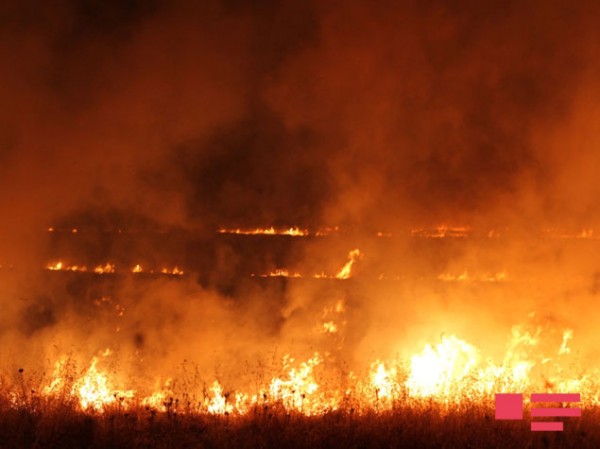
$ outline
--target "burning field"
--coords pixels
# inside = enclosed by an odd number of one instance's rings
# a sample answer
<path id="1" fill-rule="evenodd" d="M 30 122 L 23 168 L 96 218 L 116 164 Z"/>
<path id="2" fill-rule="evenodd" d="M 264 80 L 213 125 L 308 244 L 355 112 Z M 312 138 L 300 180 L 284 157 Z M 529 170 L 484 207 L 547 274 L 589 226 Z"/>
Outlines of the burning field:
<path id="1" fill-rule="evenodd" d="M 376 2 L 218 1 L 196 2 L 62 0 L 51 5 L 9 0 L 0 6 L 0 49 L 5 61 L 0 76 L 0 313 L 0 448 L 218 447 L 583 448 L 600 446 L 600 368 L 598 300 L 600 294 L 600 65 L 600 8 L 593 2 Z"/>

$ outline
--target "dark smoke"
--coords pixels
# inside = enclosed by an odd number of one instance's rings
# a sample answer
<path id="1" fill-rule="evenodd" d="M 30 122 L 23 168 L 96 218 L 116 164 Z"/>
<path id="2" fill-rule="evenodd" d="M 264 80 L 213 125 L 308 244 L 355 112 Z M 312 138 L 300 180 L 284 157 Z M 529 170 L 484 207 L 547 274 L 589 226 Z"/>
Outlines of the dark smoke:
<path id="1" fill-rule="evenodd" d="M 51 226 L 108 232 L 149 230 L 177 236 L 163 246 L 195 263 L 200 275 L 178 285 L 153 281 L 149 287 L 120 283 L 117 290 L 128 316 L 120 329 L 123 346 L 133 353 L 156 354 L 178 360 L 181 341 L 197 340 L 196 351 L 200 360 L 212 360 L 215 353 L 249 354 L 275 343 L 280 335 L 300 346 L 319 302 L 310 288 L 290 287 L 265 288 L 241 282 L 239 274 L 250 270 L 231 243 L 213 240 L 218 227 L 317 227 L 339 225 L 355 231 L 356 240 L 282 250 L 275 256 L 252 255 L 253 261 L 272 268 L 299 258 L 298 265 L 317 272 L 322 265 L 335 272 L 353 246 L 365 250 L 365 264 L 460 270 L 461 263 L 499 265 L 505 262 L 534 275 L 550 267 L 548 278 L 573 265 L 591 277 L 594 270 L 561 247 L 495 247 L 491 254 L 474 247 L 427 253 L 427 262 L 410 259 L 424 251 L 403 241 L 382 261 L 370 235 L 379 230 L 404 232 L 411 227 L 449 223 L 538 233 L 544 227 L 586 228 L 599 224 L 598 152 L 600 9 L 595 1 L 506 1 L 300 2 L 67 0 L 52 2 L 9 0 L 0 4 L 0 101 L 0 264 L 37 268 L 50 249 L 46 229 Z M 0 321 L 0 335 L 13 349 L 21 339 L 38 338 L 53 344 L 83 341 L 93 354 L 106 337 L 110 316 L 96 320 L 96 311 L 76 302 L 87 290 L 74 281 L 65 290 L 27 272 L 0 292 L 7 313 Z M 364 319 L 351 338 L 364 357 L 388 335 L 413 336 L 394 321 L 400 316 L 417 326 L 454 316 L 457 330 L 469 329 L 467 303 L 479 301 L 481 291 L 471 291 L 458 301 L 448 292 L 430 288 L 373 290 L 359 283 L 350 302 Z M 131 245 L 88 234 L 79 237 L 82 250 L 99 258 L 124 257 L 152 247 L 150 236 Z M 579 290 L 551 286 L 548 300 L 578 298 Z M 503 324 L 512 318 L 500 293 L 493 293 L 490 308 L 498 308 Z M 522 314 L 537 299 L 520 287 L 514 293 Z M 412 301 L 416 296 L 441 316 L 430 317 Z M 596 275 L 586 289 L 596 292 Z M 54 341 L 51 331 L 65 325 Z M 386 349 L 397 349 L 388 338 Z M 208 254 L 199 263 L 196 254 Z"/>

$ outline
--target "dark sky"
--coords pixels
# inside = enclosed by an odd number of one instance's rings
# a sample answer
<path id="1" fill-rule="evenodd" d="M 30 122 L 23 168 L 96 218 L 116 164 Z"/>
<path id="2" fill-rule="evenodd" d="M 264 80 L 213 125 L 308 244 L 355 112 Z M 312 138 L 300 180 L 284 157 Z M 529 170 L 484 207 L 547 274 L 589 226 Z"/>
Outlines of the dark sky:
<path id="1" fill-rule="evenodd" d="M 69 0 L 43 2 L 8 0 L 0 4 L 0 99 L 0 205 L 3 231 L 17 235 L 23 229 L 35 229 L 84 213 L 120 210 L 167 225 L 207 229 L 221 225 L 290 225 L 313 226 L 345 223 L 390 228 L 411 223 L 464 222 L 504 222 L 585 224 L 598 221 L 596 170 L 600 163 L 598 147 L 600 10 L 596 2 L 529 1 L 267 2 L 221 1 L 193 2 Z"/>

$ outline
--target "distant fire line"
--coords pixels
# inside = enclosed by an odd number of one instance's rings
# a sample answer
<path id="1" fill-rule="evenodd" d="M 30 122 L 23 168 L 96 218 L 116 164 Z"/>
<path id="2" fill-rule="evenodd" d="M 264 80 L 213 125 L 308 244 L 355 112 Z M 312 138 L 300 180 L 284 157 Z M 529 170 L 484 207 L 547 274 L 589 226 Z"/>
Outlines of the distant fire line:
<path id="1" fill-rule="evenodd" d="M 89 272 L 97 274 L 113 274 L 117 272 L 115 264 L 109 263 L 102 265 L 95 266 L 93 269 L 88 269 L 88 267 L 84 265 L 70 265 L 58 260 L 57 262 L 47 264 L 45 268 L 50 271 L 82 272 Z M 140 273 L 159 274 L 180 276 L 185 274 L 185 272 L 177 266 L 170 268 L 163 267 L 159 270 L 152 269 L 148 270 L 144 269 L 142 265 L 136 263 L 136 265 L 124 271 L 137 274 Z"/>

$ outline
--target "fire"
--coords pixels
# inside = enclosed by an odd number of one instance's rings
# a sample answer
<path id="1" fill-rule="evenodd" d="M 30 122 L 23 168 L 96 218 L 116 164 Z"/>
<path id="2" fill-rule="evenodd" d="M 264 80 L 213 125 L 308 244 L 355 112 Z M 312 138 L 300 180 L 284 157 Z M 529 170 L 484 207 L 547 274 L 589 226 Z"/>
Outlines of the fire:
<path id="1" fill-rule="evenodd" d="M 106 407 L 119 401 L 133 398 L 134 394 L 133 390 L 118 390 L 114 388 L 106 374 L 99 371 L 97 367 L 98 358 L 94 357 L 88 371 L 74 384 L 73 388 L 79 398 L 82 409 L 92 409 L 96 411 L 101 411 Z"/>
<path id="2" fill-rule="evenodd" d="M 358 248 L 349 252 L 348 257 L 348 261 L 338 272 L 335 276 L 333 276 L 324 272 L 316 273 L 309 277 L 316 279 L 347 279 L 351 277 L 354 264 L 361 259 L 363 255 Z M 264 278 L 276 277 L 295 278 L 302 278 L 306 276 L 296 271 L 291 272 L 290 270 L 283 268 L 278 268 L 268 273 L 256 275 L 252 273 L 251 277 L 256 277 L 256 276 Z"/>
<path id="3" fill-rule="evenodd" d="M 469 281 L 488 282 L 504 282 L 508 281 L 508 275 L 506 271 L 502 271 L 494 273 L 488 273 L 476 276 L 470 275 L 468 271 L 465 270 L 457 274 L 448 272 L 442 273 L 436 277 L 440 280 L 446 282 L 465 282 Z"/>
<path id="4" fill-rule="evenodd" d="M 184 273 L 184 271 L 180 269 L 178 268 L 180 267 L 175 266 L 173 269 L 163 268 L 161 271 L 162 274 L 173 275 L 178 276 L 182 276 Z"/>
<path id="5" fill-rule="evenodd" d="M 600 235 L 592 228 L 583 228 L 578 232 L 574 232 L 563 229 L 549 228 L 543 228 L 542 231 L 542 237 L 553 239 L 578 240 L 578 239 L 591 240 L 600 240 Z"/>
<path id="6" fill-rule="evenodd" d="M 115 388 L 108 374 L 98 369 L 99 357 L 94 356 L 88 369 L 78 378 L 74 379 L 71 372 L 73 368 L 69 359 L 64 357 L 55 363 L 52 379 L 50 383 L 42 389 L 44 395 L 53 397 L 67 395 L 77 400 L 82 410 L 89 410 L 97 412 L 101 412 L 108 406 L 119 403 L 125 407 L 134 396 L 134 390 L 123 390 Z M 111 355 L 111 351 L 106 349 L 100 357 L 105 358 Z"/>
<path id="7" fill-rule="evenodd" d="M 315 353 L 313 357 L 304 362 L 300 363 L 299 367 L 289 367 L 294 364 L 295 360 L 287 354 L 284 358 L 284 366 L 289 368 L 287 375 L 284 379 L 277 377 L 272 380 L 269 388 L 270 396 L 273 400 L 280 402 L 287 410 L 297 410 L 308 415 L 320 414 L 337 408 L 337 402 L 335 396 L 327 398 L 315 378 L 314 369 L 324 361 L 319 353 Z"/>
<path id="8" fill-rule="evenodd" d="M 282 360 L 282 371 L 259 385 L 252 391 L 227 389 L 215 378 L 204 392 L 204 400 L 188 411 L 220 415 L 227 414 L 244 415 L 260 405 L 280 406 L 287 410 L 309 415 L 317 415 L 342 408 L 350 404 L 359 412 L 388 410 L 400 401 L 434 401 L 447 404 L 455 404 L 472 399 L 487 400 L 496 392 L 537 390 L 542 391 L 554 391 L 558 388 L 580 391 L 585 388 L 594 388 L 589 377 L 544 379 L 541 384 L 535 377 L 534 368 L 556 362 L 553 358 L 566 356 L 571 351 L 567 344 L 573 339 L 573 330 L 564 329 L 560 346 L 553 354 L 545 354 L 541 347 L 543 333 L 541 327 L 519 325 L 512 328 L 505 355 L 499 364 L 484 358 L 480 348 L 454 335 L 444 335 L 438 343 L 426 343 L 423 348 L 406 359 L 375 359 L 362 379 L 353 371 L 343 375 L 341 383 L 323 380 L 331 359 L 330 355 L 317 352 L 304 361 L 297 361 L 287 353 Z M 113 371 L 104 370 L 99 367 L 113 354 L 109 349 L 92 358 L 87 368 L 77 377 L 74 363 L 64 356 L 55 363 L 53 372 L 45 387 L 41 391 L 44 396 L 72 398 L 81 410 L 98 413 L 115 406 L 127 409 L 137 404 L 158 410 L 165 410 L 177 403 L 178 397 L 172 388 L 173 381 L 170 377 L 161 387 L 146 395 L 138 395 L 134 389 L 122 387 Z M 344 300 L 324 309 L 323 315 L 342 314 L 345 309 Z M 599 401 L 595 394 L 589 394 L 589 401 Z"/>
<path id="9" fill-rule="evenodd" d="M 219 382 L 216 379 L 210 389 L 213 396 L 210 400 L 207 408 L 209 413 L 214 414 L 227 414 L 232 413 L 234 409 L 232 405 L 228 403 L 226 398 L 223 394 L 223 389 Z"/>
<path id="10" fill-rule="evenodd" d="M 306 229 L 302 229 L 298 227 L 293 227 L 282 229 L 277 229 L 273 227 L 267 228 L 258 228 L 250 229 L 236 228 L 232 229 L 228 228 L 221 228 L 216 231 L 220 234 L 252 235 L 284 235 L 296 237 L 304 237 L 310 235 L 309 231 Z"/>
<path id="11" fill-rule="evenodd" d="M 132 273 L 142 273 L 143 271 L 143 269 L 141 265 L 140 264 L 136 264 L 132 269 Z"/>
<path id="12" fill-rule="evenodd" d="M 326 227 L 319 229 L 315 232 L 315 236 L 319 237 L 323 237 L 335 234 L 337 234 L 341 231 L 339 226 L 334 226 L 332 227 Z"/>
<path id="13" fill-rule="evenodd" d="M 87 272 L 87 267 L 80 265 L 68 265 L 62 262 L 63 261 L 59 261 L 54 263 L 50 263 L 46 265 L 46 269 L 52 271 L 66 271 L 83 272 Z"/>
<path id="14" fill-rule="evenodd" d="M 439 344 L 433 347 L 428 343 L 422 352 L 411 357 L 410 374 L 406 385 L 411 395 L 416 396 L 424 396 L 449 397 L 478 363 L 479 355 L 475 347 L 454 336 L 444 336 Z"/>
<path id="15" fill-rule="evenodd" d="M 470 232 L 470 228 L 467 226 L 455 226 L 439 225 L 433 228 L 416 228 L 411 230 L 411 235 L 415 237 L 430 238 L 440 239 L 441 238 L 464 238 L 469 236 Z"/>
<path id="16" fill-rule="evenodd" d="M 336 334 L 346 325 L 346 321 L 343 315 L 345 311 L 345 305 L 343 297 L 332 306 L 326 306 L 324 307 L 320 317 L 321 321 L 317 328 L 320 332 L 328 334 Z"/>
<path id="17" fill-rule="evenodd" d="M 341 269 L 336 275 L 336 279 L 349 279 L 352 274 L 352 270 L 355 263 L 358 260 L 363 256 L 359 249 L 354 249 L 349 252 L 348 257 L 348 261 Z"/>
<path id="18" fill-rule="evenodd" d="M 115 271 L 115 265 L 110 263 L 106 263 L 105 265 L 100 265 L 95 267 L 94 270 L 95 273 L 99 274 L 114 273 Z"/>
<path id="19" fill-rule="evenodd" d="M 301 278 L 302 276 L 300 273 L 296 272 L 289 273 L 291 272 L 287 269 L 279 268 L 267 274 L 262 274 L 258 276 L 261 277 L 282 277 Z"/>

